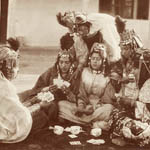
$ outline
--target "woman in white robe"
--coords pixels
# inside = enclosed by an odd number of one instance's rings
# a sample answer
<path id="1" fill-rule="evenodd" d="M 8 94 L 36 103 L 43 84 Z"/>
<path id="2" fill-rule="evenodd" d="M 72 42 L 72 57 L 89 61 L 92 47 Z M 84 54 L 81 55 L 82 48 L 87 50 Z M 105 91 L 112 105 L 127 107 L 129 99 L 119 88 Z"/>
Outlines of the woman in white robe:
<path id="1" fill-rule="evenodd" d="M 32 125 L 32 118 L 29 110 L 19 101 L 19 96 L 18 98 L 16 90 L 13 84 L 8 80 L 7 80 L 2 71 L 0 71 L 0 142 L 3 143 L 14 143 L 22 141 L 29 135 Z M 10 59 L 16 57 L 17 53 L 16 52 L 11 50 L 7 47 L 1 47 L 0 50 L 0 59 L 2 63 L 5 59 L 12 60 Z M 14 77 L 14 74 L 15 73 L 11 72 L 13 75 Z M 9 74 L 9 78 L 10 76 L 12 74 Z"/>

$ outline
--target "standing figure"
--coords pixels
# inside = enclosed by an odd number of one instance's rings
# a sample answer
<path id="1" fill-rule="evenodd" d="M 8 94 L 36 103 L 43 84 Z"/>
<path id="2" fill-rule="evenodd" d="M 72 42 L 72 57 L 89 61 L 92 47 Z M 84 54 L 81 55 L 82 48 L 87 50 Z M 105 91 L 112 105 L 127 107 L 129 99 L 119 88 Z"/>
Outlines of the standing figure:
<path id="1" fill-rule="evenodd" d="M 78 31 L 81 30 L 83 30 L 82 27 L 80 29 L 78 28 L 78 24 L 82 22 L 82 23 L 88 22 L 89 22 L 90 26 L 90 30 L 86 27 L 87 28 L 84 34 L 87 32 L 89 33 L 87 37 L 85 39 L 86 44 L 88 44 L 89 51 L 94 41 L 95 42 L 97 42 L 98 37 L 101 43 L 101 38 L 104 41 L 108 48 L 107 49 L 107 53 L 108 61 L 113 62 L 118 60 L 119 58 L 120 60 L 120 49 L 119 44 L 120 38 L 118 33 L 117 32 L 115 24 L 115 18 L 109 15 L 101 13 L 89 13 L 89 14 L 78 12 L 72 11 L 70 12 L 65 12 L 63 16 L 61 13 L 58 13 L 57 15 L 57 19 L 60 24 L 68 28 L 71 33 L 75 33 L 73 32 L 80 33 L 84 31 Z M 100 33 L 96 32 L 99 31 Z M 96 41 L 95 39 L 96 36 Z M 102 38 L 101 37 L 102 34 Z"/>

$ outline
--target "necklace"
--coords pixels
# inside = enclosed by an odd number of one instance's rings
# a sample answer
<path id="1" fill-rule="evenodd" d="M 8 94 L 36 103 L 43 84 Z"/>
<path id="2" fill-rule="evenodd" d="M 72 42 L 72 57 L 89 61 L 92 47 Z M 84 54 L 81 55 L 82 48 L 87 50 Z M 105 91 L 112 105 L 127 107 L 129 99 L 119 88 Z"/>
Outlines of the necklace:
<path id="1" fill-rule="evenodd" d="M 92 73 L 95 74 L 100 74 L 102 72 L 99 70 L 92 70 Z"/>

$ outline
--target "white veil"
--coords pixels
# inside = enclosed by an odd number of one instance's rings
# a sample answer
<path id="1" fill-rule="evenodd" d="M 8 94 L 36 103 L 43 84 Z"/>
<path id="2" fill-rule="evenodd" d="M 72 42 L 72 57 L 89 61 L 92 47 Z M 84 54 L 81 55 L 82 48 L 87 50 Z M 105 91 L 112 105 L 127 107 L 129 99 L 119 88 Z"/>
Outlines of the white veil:
<path id="1" fill-rule="evenodd" d="M 103 35 L 103 37 L 105 41 L 109 48 L 109 52 L 111 56 L 110 61 L 116 61 L 121 58 L 120 51 L 121 51 L 119 46 L 120 38 L 120 37 L 117 31 L 115 23 L 115 18 L 109 15 L 102 13 L 89 13 L 91 14 L 87 14 L 87 20 L 92 23 L 91 29 L 90 32 L 92 33 L 98 30 L 100 30 Z"/>

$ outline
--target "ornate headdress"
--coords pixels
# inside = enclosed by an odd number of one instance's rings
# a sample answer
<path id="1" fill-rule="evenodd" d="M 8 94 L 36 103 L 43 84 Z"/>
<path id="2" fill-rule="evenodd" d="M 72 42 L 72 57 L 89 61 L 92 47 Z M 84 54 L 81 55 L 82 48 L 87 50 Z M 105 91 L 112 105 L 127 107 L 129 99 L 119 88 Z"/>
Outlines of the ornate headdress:
<path id="1" fill-rule="evenodd" d="M 70 52 L 71 51 L 61 50 L 60 50 L 57 56 L 57 60 L 55 64 L 56 67 L 59 75 L 60 75 L 60 72 L 58 64 L 60 58 L 64 57 L 65 58 L 69 58 L 69 59 L 72 64 L 69 70 L 68 76 L 69 78 L 69 75 L 73 74 L 74 70 L 75 70 L 75 66 L 73 62 L 73 58 Z"/>
<path id="2" fill-rule="evenodd" d="M 104 60 L 107 56 L 106 51 L 106 46 L 104 44 L 100 43 L 94 43 L 91 49 L 90 55 L 94 52 L 96 52 L 100 54 L 100 55 Z"/>
<path id="3" fill-rule="evenodd" d="M 71 51 L 61 50 L 60 50 L 57 57 L 57 61 L 62 57 L 63 57 L 67 58 L 65 57 L 69 58 L 70 61 L 73 62 L 73 58 L 70 52 Z"/>
<path id="4" fill-rule="evenodd" d="M 120 39 L 121 37 L 120 41 L 120 45 L 122 46 L 130 44 L 132 44 L 136 45 L 137 48 L 142 48 L 143 46 L 143 45 L 140 38 L 138 37 L 134 30 L 125 30 L 124 32 L 120 33 Z"/>
<path id="5" fill-rule="evenodd" d="M 0 69 L 3 73 L 5 77 L 9 80 L 11 80 L 15 78 L 16 78 L 17 74 L 19 70 L 18 61 L 18 56 L 19 56 L 18 52 L 13 50 L 9 47 L 8 48 L 5 44 L 4 46 L 1 46 L 0 49 Z M 11 72 L 11 76 L 10 73 L 7 72 Z"/>

